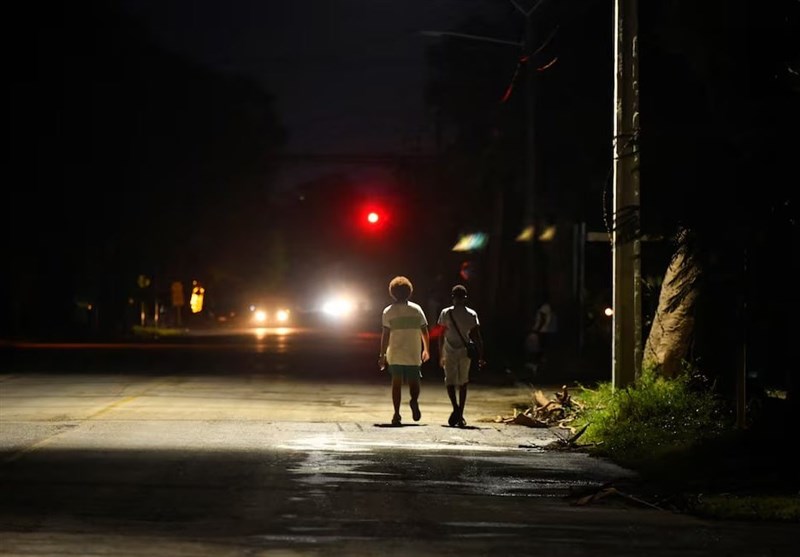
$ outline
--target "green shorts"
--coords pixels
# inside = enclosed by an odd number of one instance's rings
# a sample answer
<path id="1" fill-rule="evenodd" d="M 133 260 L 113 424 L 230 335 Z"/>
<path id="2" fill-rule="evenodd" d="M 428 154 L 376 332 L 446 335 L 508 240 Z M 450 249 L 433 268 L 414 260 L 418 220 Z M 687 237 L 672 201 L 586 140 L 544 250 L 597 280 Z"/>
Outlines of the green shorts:
<path id="1" fill-rule="evenodd" d="M 418 380 L 422 377 L 421 366 L 415 365 L 394 365 L 390 364 L 388 367 L 388 371 L 391 375 L 393 379 L 399 377 L 405 382 L 412 380 Z"/>

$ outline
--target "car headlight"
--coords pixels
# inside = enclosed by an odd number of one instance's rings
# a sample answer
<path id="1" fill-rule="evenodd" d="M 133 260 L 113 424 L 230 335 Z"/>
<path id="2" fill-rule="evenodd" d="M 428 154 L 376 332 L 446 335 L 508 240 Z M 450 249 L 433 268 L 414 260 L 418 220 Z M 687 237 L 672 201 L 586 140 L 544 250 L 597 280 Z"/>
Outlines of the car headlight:
<path id="1" fill-rule="evenodd" d="M 322 306 L 322 311 L 327 315 L 336 318 L 345 318 L 352 314 L 355 306 L 352 301 L 344 298 L 336 298 L 326 301 Z"/>

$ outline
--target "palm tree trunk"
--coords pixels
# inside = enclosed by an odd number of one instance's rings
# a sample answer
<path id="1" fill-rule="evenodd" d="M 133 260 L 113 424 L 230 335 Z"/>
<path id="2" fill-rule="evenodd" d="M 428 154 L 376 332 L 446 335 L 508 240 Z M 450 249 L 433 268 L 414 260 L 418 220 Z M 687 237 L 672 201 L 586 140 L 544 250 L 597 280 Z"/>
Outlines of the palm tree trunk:
<path id="1" fill-rule="evenodd" d="M 682 370 L 682 364 L 688 354 L 694 330 L 694 308 L 698 293 L 698 285 L 702 270 L 698 260 L 687 240 L 687 232 L 682 232 L 678 239 L 678 247 L 669 264 L 661 288 L 657 310 L 645 346 L 643 357 L 643 369 L 654 368 L 665 377 L 676 377 Z"/>

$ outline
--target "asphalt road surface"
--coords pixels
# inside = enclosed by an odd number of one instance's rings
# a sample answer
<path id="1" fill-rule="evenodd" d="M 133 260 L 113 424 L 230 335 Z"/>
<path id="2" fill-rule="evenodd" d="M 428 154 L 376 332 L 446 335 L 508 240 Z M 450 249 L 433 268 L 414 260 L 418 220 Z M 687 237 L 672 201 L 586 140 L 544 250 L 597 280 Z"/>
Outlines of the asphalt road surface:
<path id="1" fill-rule="evenodd" d="M 406 409 L 403 427 L 388 426 L 392 414 L 388 378 L 377 370 L 375 334 L 286 330 L 168 342 L 107 345 L 5 345 L 0 372 L 0 554 L 5 555 L 461 555 L 793 555 L 799 538 L 794 524 L 712 522 L 649 507 L 618 495 L 580 506 L 579 497 L 630 477 L 631 472 L 584 454 L 545 449 L 566 432 L 495 422 L 495 417 L 511 414 L 514 404 L 530 401 L 530 389 L 493 377 L 477 377 L 471 388 L 465 429 L 446 426 L 449 408 L 439 370 L 426 366 L 421 399 L 422 419 L 414 423 Z"/>

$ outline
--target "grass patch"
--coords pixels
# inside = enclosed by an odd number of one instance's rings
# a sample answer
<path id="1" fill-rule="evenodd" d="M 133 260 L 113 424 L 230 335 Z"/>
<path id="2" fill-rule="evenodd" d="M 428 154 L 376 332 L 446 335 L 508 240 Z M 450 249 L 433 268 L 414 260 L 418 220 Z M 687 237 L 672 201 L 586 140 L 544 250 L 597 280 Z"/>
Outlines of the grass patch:
<path id="1" fill-rule="evenodd" d="M 615 390 L 611 383 L 602 383 L 595 389 L 581 388 L 581 392 L 572 395 L 581 405 L 572 424 L 576 429 L 588 426 L 580 441 L 598 455 L 606 456 L 625 466 L 640 468 L 657 462 L 670 453 L 685 451 L 710 438 L 717 437 L 730 426 L 730 419 L 721 400 L 711 392 L 698 386 L 700 382 L 688 373 L 674 379 L 664 379 L 651 370 L 645 370 L 631 387 Z"/>
<path id="2" fill-rule="evenodd" d="M 661 378 L 652 370 L 645 370 L 631 387 L 615 390 L 610 383 L 603 383 L 594 388 L 581 387 L 572 393 L 574 418 L 570 425 L 576 431 L 587 427 L 576 443 L 596 456 L 602 456 L 638 473 L 647 491 L 657 499 L 676 502 L 682 511 L 710 518 L 752 520 L 800 521 L 800 495 L 797 484 L 797 459 L 777 430 L 775 421 L 765 430 L 737 430 L 731 406 L 716 394 L 701 377 L 687 369 L 680 377 L 672 379 Z M 773 414 L 781 424 L 781 414 Z"/>
<path id="3" fill-rule="evenodd" d="M 699 497 L 691 506 L 691 511 L 697 515 L 711 518 L 731 520 L 764 520 L 794 522 L 800 522 L 800 496 L 741 496 L 720 494 Z"/>

